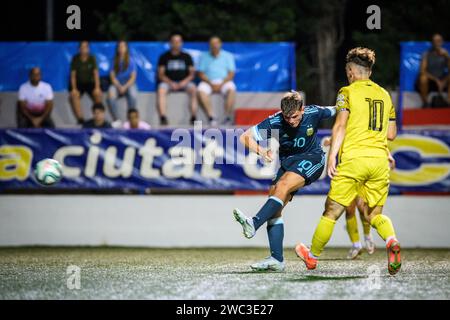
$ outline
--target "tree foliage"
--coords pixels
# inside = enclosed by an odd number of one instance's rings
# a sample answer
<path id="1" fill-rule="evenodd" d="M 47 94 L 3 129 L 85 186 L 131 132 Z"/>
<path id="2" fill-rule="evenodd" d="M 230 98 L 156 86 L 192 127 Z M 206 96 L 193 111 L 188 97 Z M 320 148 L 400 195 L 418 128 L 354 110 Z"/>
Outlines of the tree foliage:
<path id="1" fill-rule="evenodd" d="M 409 0 L 405 1 L 333 0 L 296 1 L 292 0 L 162 0 L 123 0 L 112 13 L 102 16 L 98 31 L 112 41 L 116 39 L 165 41 L 172 31 L 182 32 L 186 39 L 192 41 L 204 41 L 214 34 L 218 35 L 226 41 L 256 41 L 260 42 L 279 41 L 295 41 L 297 45 L 297 68 L 298 84 L 316 103 L 331 103 L 330 98 L 324 96 L 320 89 L 325 85 L 334 93 L 337 86 L 345 83 L 344 60 L 346 51 L 353 46 L 367 46 L 376 50 L 377 58 L 373 79 L 385 86 L 395 88 L 398 82 L 399 58 L 399 42 L 412 40 L 417 41 L 428 40 L 433 32 L 445 33 L 450 30 L 450 1 L 438 0 L 431 2 Z M 366 29 L 366 8 L 371 4 L 378 4 L 381 8 L 382 28 L 379 32 Z M 325 41 L 330 42 L 330 38 L 335 42 L 333 51 L 324 56 L 319 50 L 323 50 Z M 333 84 L 327 81 L 328 85 L 323 83 L 324 71 L 331 68 Z M 331 63 L 325 59 L 334 59 Z"/>

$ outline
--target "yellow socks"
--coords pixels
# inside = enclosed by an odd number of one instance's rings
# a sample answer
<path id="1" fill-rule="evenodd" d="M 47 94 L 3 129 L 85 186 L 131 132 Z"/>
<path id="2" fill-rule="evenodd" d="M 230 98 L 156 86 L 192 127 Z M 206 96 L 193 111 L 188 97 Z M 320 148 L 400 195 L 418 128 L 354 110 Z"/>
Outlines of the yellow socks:
<path id="1" fill-rule="evenodd" d="M 311 248 L 311 252 L 314 256 L 319 257 L 325 246 L 330 239 L 333 232 L 334 226 L 336 221 L 326 217 L 322 216 L 313 236 Z"/>
<path id="2" fill-rule="evenodd" d="M 385 240 L 389 238 L 394 237 L 395 239 L 395 233 L 394 228 L 391 221 L 389 217 L 385 216 L 386 215 L 378 214 L 380 215 L 376 215 L 371 221 L 370 224 L 375 228 L 382 239 Z"/>
<path id="3" fill-rule="evenodd" d="M 349 218 L 346 219 L 346 228 L 349 236 L 352 243 L 356 243 L 360 241 L 359 236 L 358 225 L 356 215 L 354 215 Z"/>
<path id="4" fill-rule="evenodd" d="M 369 222 L 367 222 L 367 220 L 363 217 L 361 218 L 363 226 L 364 234 L 366 237 L 369 236 L 370 236 L 371 226 Z"/>

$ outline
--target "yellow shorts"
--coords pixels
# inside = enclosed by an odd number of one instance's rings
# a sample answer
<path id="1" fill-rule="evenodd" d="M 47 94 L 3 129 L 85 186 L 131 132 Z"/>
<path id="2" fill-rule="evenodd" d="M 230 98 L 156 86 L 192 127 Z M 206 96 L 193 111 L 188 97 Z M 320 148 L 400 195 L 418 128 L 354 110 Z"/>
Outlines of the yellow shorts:
<path id="1" fill-rule="evenodd" d="M 361 195 L 370 207 L 383 206 L 388 195 L 389 189 L 389 174 L 390 170 L 387 158 L 375 157 L 362 157 L 344 161 L 338 164 L 337 169 L 337 174 L 332 180 L 328 197 L 344 206 L 349 206 L 357 195 Z"/>

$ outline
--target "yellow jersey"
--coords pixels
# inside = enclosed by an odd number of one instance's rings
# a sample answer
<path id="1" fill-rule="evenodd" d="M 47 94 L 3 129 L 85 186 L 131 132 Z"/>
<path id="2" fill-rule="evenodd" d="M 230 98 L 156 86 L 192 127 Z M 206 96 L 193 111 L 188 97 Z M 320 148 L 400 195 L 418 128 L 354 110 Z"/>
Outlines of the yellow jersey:
<path id="1" fill-rule="evenodd" d="M 388 92 L 380 86 L 370 80 L 358 80 L 340 90 L 337 97 L 336 107 L 338 111 L 346 110 L 350 112 L 346 127 L 346 134 L 339 152 L 339 157 L 340 161 L 361 157 L 387 157 L 387 131 L 389 122 L 396 119 L 395 109 L 390 96 Z"/>

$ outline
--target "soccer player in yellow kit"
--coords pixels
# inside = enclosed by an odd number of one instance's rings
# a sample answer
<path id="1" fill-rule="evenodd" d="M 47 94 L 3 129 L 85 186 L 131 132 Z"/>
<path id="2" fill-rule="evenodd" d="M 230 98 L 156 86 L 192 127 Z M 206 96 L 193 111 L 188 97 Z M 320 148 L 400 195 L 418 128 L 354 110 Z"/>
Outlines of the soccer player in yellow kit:
<path id="1" fill-rule="evenodd" d="M 397 132 L 395 120 L 395 110 L 388 92 L 370 79 L 372 68 L 375 62 L 375 52 L 367 48 L 357 47 L 349 51 L 346 57 L 346 74 L 350 84 L 339 91 L 337 99 L 337 109 L 338 113 L 333 128 L 331 146 L 328 156 L 327 172 L 331 179 L 331 185 L 325 205 L 325 211 L 322 216 L 313 236 L 311 250 L 301 243 L 295 247 L 295 253 L 305 262 L 307 269 L 315 269 L 317 265 L 317 260 L 332 235 L 336 221 L 353 201 L 358 194 L 359 189 L 363 192 L 368 208 L 366 218 L 386 243 L 388 258 L 388 270 L 391 275 L 395 274 L 399 271 L 401 266 L 400 247 L 390 218 L 382 214 L 382 209 L 388 195 L 389 187 L 389 171 L 387 139 L 393 140 Z M 337 156 L 339 156 L 339 164 L 337 165 Z M 360 183 L 363 187 L 359 188 Z"/>

